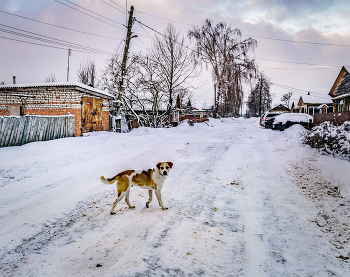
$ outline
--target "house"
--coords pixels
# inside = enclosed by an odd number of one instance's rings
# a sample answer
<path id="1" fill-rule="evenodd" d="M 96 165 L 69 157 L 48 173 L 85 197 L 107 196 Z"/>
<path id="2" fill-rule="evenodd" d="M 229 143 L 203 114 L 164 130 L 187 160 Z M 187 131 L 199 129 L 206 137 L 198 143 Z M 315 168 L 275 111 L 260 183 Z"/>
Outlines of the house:
<path id="1" fill-rule="evenodd" d="M 329 96 L 333 98 L 332 99 L 335 104 L 336 110 L 337 112 L 344 111 L 349 111 L 350 109 L 350 77 L 349 70 L 345 67 L 343 66 L 334 83 L 329 93 Z"/>
<path id="2" fill-rule="evenodd" d="M 350 121 L 350 78 L 349 69 L 343 66 L 338 75 L 328 95 L 332 99 L 334 108 L 334 113 L 323 113 L 317 114 L 314 118 L 314 124 L 320 124 L 323 122 L 328 121 L 337 126 L 342 124 L 346 121 Z M 321 109 L 325 109 L 325 106 L 322 106 Z"/>
<path id="3" fill-rule="evenodd" d="M 68 82 L 66 83 L 60 83 L 55 83 L 20 84 L 0 85 L 0 116 L 44 115 L 53 116 L 70 114 L 75 116 L 75 136 L 80 136 L 83 132 L 98 131 L 108 131 L 109 127 L 109 100 L 114 99 L 114 96 L 107 92 L 79 83 Z"/>
<path id="4" fill-rule="evenodd" d="M 275 113 L 286 113 L 290 112 L 290 109 L 287 107 L 281 104 L 277 106 L 270 110 L 269 112 L 273 113 L 277 112 Z"/>
<path id="5" fill-rule="evenodd" d="M 320 113 L 320 108 L 322 107 L 326 107 L 324 106 L 325 104 L 328 108 L 323 112 L 333 112 L 334 110 L 334 105 L 332 101 L 332 99 L 329 95 L 325 95 L 315 94 L 307 93 L 309 94 L 300 96 L 299 100 L 296 106 L 296 107 L 293 108 L 293 112 L 298 113 L 306 113 L 312 116 L 313 116 L 318 113 Z"/>

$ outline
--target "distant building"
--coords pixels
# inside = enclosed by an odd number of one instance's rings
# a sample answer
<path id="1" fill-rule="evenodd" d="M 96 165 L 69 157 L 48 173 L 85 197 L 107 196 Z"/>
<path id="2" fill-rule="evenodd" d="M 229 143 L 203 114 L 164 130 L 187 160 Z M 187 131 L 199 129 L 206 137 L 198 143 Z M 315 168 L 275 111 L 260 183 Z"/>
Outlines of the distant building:
<path id="1" fill-rule="evenodd" d="M 277 106 L 270 110 L 269 112 L 274 112 L 279 113 L 277 112 L 283 113 L 287 113 L 291 111 L 289 108 L 281 104 Z"/>
<path id="2" fill-rule="evenodd" d="M 83 132 L 109 130 L 109 101 L 115 98 L 109 93 L 103 91 L 80 83 L 71 83 L 73 82 L 61 83 L 56 83 L 20 84 L 4 85 L 0 85 L 0 116 L 11 116 L 9 115 L 20 116 L 29 114 L 32 115 L 62 115 L 71 114 L 75 116 L 75 136 L 80 136 Z"/>

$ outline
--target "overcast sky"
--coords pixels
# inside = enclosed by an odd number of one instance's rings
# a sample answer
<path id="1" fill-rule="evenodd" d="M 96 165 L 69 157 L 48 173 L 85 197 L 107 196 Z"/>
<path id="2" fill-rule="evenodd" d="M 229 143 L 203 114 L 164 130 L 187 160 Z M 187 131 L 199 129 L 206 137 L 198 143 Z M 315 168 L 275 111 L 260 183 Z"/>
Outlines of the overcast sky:
<path id="1" fill-rule="evenodd" d="M 14 34 L 13 32 L 30 35 L 30 32 L 105 51 L 104 55 L 80 52 L 73 50 L 70 59 L 70 81 L 76 81 L 76 71 L 79 63 L 89 58 L 96 61 L 98 68 L 103 68 L 108 55 L 124 44 L 120 41 L 127 35 L 124 25 L 126 20 L 125 7 L 129 9 L 132 4 L 135 9 L 135 18 L 158 31 L 163 32 L 170 19 L 173 23 L 185 36 L 192 25 L 201 25 L 207 17 L 217 23 L 224 20 L 233 27 L 241 30 L 243 37 L 254 37 L 259 44 L 255 52 L 255 57 L 260 70 L 264 71 L 273 83 L 294 88 L 294 100 L 300 95 L 295 89 L 302 93 L 310 92 L 320 96 L 328 94 L 342 66 L 350 65 L 350 1 L 314 0 L 163 0 L 114 0 L 32 0 L 0 0 L 0 80 L 8 84 L 12 84 L 12 76 L 16 76 L 18 83 L 41 83 L 52 74 L 56 76 L 58 81 L 67 81 L 68 46 L 55 45 Z M 205 84 L 196 91 L 195 103 L 199 109 L 205 103 L 209 105 L 213 103 L 213 84 L 210 79 L 212 73 L 204 71 L 202 79 Z M 131 51 L 144 51 L 151 43 L 149 36 L 154 36 L 153 30 L 141 28 L 136 22 L 132 30 L 139 36 L 131 41 Z M 273 85 L 274 105 L 279 104 L 281 96 L 291 90 L 285 89 L 278 85 Z M 103 22 L 78 11 L 82 11 L 96 17 L 99 17 L 71 4 L 71 2 L 105 17 Z M 17 40 L 63 48 L 59 49 L 21 42 Z M 44 22 L 63 27 L 61 28 L 37 22 Z M 69 30 L 64 28 L 78 30 L 86 33 Z"/>

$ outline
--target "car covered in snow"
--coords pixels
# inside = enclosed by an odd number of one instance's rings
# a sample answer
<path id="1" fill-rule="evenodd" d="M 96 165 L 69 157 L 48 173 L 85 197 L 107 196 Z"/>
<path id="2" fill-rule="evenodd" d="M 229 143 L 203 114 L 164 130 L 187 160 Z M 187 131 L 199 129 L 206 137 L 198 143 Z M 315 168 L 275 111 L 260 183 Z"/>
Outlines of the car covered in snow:
<path id="1" fill-rule="evenodd" d="M 274 117 L 283 114 L 280 112 L 266 112 L 261 116 L 260 120 L 260 124 L 261 126 L 265 126 L 265 123 L 273 119 Z"/>
<path id="2" fill-rule="evenodd" d="M 307 114 L 303 113 L 285 113 L 275 117 L 272 126 L 273 129 L 276 129 L 282 131 L 286 129 L 295 124 L 300 124 L 305 127 L 310 129 L 313 125 L 313 117 Z"/>

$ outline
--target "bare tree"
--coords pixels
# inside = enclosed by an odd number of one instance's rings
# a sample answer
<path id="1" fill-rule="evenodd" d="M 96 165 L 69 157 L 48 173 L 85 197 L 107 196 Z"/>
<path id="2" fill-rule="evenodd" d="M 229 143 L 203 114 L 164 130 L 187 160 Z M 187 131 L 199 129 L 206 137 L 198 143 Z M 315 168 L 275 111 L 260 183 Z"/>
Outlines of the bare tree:
<path id="1" fill-rule="evenodd" d="M 198 63 L 190 48 L 186 44 L 184 36 L 181 37 L 179 33 L 171 23 L 169 23 L 162 36 L 155 36 L 150 54 L 150 57 L 155 64 L 155 73 L 166 90 L 168 95 L 168 114 L 173 107 L 173 101 L 179 93 L 182 100 L 192 87 L 188 82 L 199 75 L 199 73 L 197 65 Z"/>
<path id="2" fill-rule="evenodd" d="M 289 92 L 285 94 L 281 97 L 281 101 L 289 108 L 289 106 L 290 100 L 293 94 L 293 92 Z"/>
<path id="3" fill-rule="evenodd" d="M 181 38 L 179 34 L 170 23 L 162 36 L 155 36 L 151 50 L 145 54 L 139 53 L 130 53 L 126 66 L 124 80 L 124 84 L 125 88 L 121 96 L 123 108 L 136 118 L 141 126 L 159 127 L 164 126 L 169 119 L 172 112 L 174 99 L 179 95 L 182 102 L 192 98 L 190 80 L 198 76 L 197 61 L 191 51 L 185 44 L 184 36 Z M 120 54 L 115 54 L 107 61 L 107 65 L 100 79 L 102 89 L 108 88 L 113 94 L 118 95 L 121 76 L 121 71 L 122 59 Z M 113 103 L 111 106 L 113 111 Z"/>
<path id="4" fill-rule="evenodd" d="M 230 111 L 235 114 L 243 102 L 243 95 L 242 82 L 251 78 L 255 75 L 256 67 L 254 59 L 250 59 L 250 54 L 256 48 L 257 44 L 256 40 L 250 38 L 242 40 L 240 29 L 233 29 L 226 24 L 226 22 L 221 22 L 216 25 L 207 18 L 201 27 L 194 27 L 188 34 L 190 38 L 196 40 L 197 55 L 201 58 L 203 62 L 212 66 L 213 80 L 216 84 L 217 90 L 214 112 L 214 116 Z"/>
<path id="5" fill-rule="evenodd" d="M 251 114 L 253 115 L 257 115 L 261 116 L 263 113 L 271 108 L 272 100 L 272 98 L 270 92 L 270 83 L 268 79 L 265 75 L 265 74 L 261 72 L 258 76 L 257 81 L 250 94 L 248 98 L 247 104 Z"/>
<path id="6" fill-rule="evenodd" d="M 78 69 L 77 68 L 77 73 L 78 81 L 86 85 L 93 87 L 95 87 L 96 83 L 96 70 L 95 61 L 93 60 L 88 59 L 83 62 L 80 63 Z"/>
<path id="7" fill-rule="evenodd" d="M 51 75 L 45 78 L 45 82 L 47 83 L 52 82 L 57 82 L 56 76 L 52 74 Z"/>

